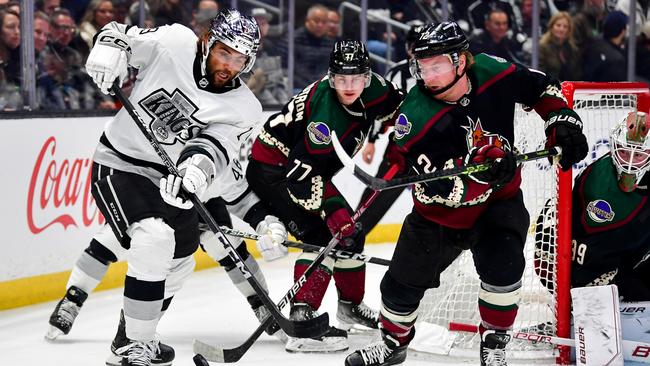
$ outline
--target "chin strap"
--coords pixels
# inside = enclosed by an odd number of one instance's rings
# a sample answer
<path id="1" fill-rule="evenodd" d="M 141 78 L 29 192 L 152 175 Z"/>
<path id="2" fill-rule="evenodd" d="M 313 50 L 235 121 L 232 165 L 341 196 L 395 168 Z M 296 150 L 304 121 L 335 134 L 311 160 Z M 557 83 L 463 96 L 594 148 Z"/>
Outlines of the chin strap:
<path id="1" fill-rule="evenodd" d="M 448 90 L 456 84 L 466 73 L 466 67 L 461 74 L 456 74 L 455 78 L 451 83 L 444 87 L 435 91 L 428 88 L 430 93 L 433 95 L 438 95 Z"/>

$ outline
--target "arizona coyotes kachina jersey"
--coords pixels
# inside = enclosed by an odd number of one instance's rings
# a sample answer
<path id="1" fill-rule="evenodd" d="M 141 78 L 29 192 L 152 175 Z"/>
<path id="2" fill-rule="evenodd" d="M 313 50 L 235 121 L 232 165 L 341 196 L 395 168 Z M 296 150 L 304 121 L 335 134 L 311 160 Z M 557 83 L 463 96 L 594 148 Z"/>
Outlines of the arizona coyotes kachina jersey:
<path id="1" fill-rule="evenodd" d="M 248 87 L 236 77 L 230 85 L 217 89 L 209 85 L 205 87 L 199 85 L 200 75 L 199 56 L 197 52 L 197 36 L 185 26 L 175 24 L 148 29 L 128 27 L 126 33 L 131 42 L 132 54 L 129 59 L 129 64 L 138 69 L 137 80 L 129 98 L 147 126 L 173 161 L 177 161 L 184 150 L 198 149 L 210 156 L 215 163 L 216 172 L 209 196 L 221 196 L 227 201 L 234 201 L 248 189 L 238 158 L 240 146 L 262 120 L 262 106 Z M 107 124 L 94 157 L 95 162 L 117 169 L 146 176 L 158 185 L 160 179 L 167 171 L 159 157 L 139 130 L 125 109 L 121 109 Z"/>

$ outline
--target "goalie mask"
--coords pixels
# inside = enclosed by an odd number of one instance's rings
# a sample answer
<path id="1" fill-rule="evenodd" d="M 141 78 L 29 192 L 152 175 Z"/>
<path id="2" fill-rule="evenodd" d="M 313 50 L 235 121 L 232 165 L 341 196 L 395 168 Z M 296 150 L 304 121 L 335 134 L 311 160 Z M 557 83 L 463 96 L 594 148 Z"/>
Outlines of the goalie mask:
<path id="1" fill-rule="evenodd" d="M 469 43 L 468 39 L 458 24 L 452 21 L 436 24 L 429 24 L 425 25 L 420 29 L 418 38 L 413 42 L 412 49 L 413 58 L 409 61 L 409 68 L 412 76 L 419 81 L 423 79 L 421 66 L 419 60 L 444 55 L 448 57 L 453 67 L 456 71 L 456 75 L 453 81 L 448 85 L 441 89 L 435 91 L 434 94 L 439 94 L 449 89 L 464 75 L 465 71 L 460 75 L 457 73 L 461 52 L 469 49 Z"/>
<path id="2" fill-rule="evenodd" d="M 246 61 L 239 72 L 235 77 L 248 72 L 252 69 L 260 43 L 260 35 L 259 28 L 256 22 L 253 18 L 243 15 L 239 11 L 232 9 L 224 9 L 213 19 L 210 25 L 207 38 L 206 36 L 202 42 L 201 59 L 201 74 L 203 83 L 207 82 L 207 62 L 209 54 L 216 42 L 220 42 L 247 57 Z"/>
<path id="3" fill-rule="evenodd" d="M 630 112 L 624 120 L 616 125 L 611 132 L 610 139 L 611 155 L 617 172 L 619 188 L 625 192 L 632 192 L 637 186 L 650 166 L 650 142 L 647 137 L 650 125 L 645 112 Z"/>

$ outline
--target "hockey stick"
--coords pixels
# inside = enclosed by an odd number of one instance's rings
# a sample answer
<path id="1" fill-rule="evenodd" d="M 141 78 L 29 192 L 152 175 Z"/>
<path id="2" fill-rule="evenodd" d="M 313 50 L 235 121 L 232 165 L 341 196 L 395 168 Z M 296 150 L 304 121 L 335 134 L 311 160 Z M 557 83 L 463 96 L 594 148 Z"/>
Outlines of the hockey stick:
<path id="1" fill-rule="evenodd" d="M 193 348 L 195 355 L 193 359 L 196 366 L 208 366 L 208 361 L 224 363 L 231 363 L 239 361 L 269 325 L 271 325 L 272 317 L 267 317 L 249 337 L 244 343 L 234 348 L 228 349 L 221 348 L 217 346 L 213 346 L 197 340 L 194 341 Z M 327 245 L 305 271 L 294 287 L 299 284 L 304 284 L 306 276 L 315 271 L 317 267 L 338 242 L 338 234 Z M 379 192 L 374 191 L 352 217 L 353 221 L 357 221 L 361 215 L 370 205 L 375 199 Z M 295 295 L 300 287 L 294 291 L 290 290 L 278 305 L 278 309 L 282 309 Z M 385 179 L 391 179 L 399 170 L 398 166 L 393 165 L 384 176 Z"/>
<path id="2" fill-rule="evenodd" d="M 296 337 L 316 337 L 325 334 L 329 328 L 329 317 L 326 312 L 315 318 L 302 321 L 293 321 L 284 316 L 280 311 L 281 307 L 277 307 L 243 261 L 240 255 L 229 241 L 203 203 L 196 194 L 188 194 L 189 197 L 198 213 L 207 224 L 213 233 L 215 233 L 233 261 L 269 311 L 286 334 Z M 111 89 L 129 114 L 167 168 L 170 173 L 179 176 L 179 172 L 175 164 L 153 135 L 147 128 L 144 122 L 116 82 Z"/>
<path id="3" fill-rule="evenodd" d="M 512 339 L 516 339 L 533 343 L 544 343 L 562 346 L 579 347 L 575 339 L 547 335 L 534 333 L 520 332 L 516 331 L 512 333 Z M 638 341 L 622 340 L 622 347 L 625 360 L 631 360 L 642 363 L 650 363 L 650 344 Z M 478 333 L 478 326 L 474 325 L 454 322 L 450 322 L 448 329 L 451 331 L 460 331 L 474 333 Z"/>
<path id="4" fill-rule="evenodd" d="M 365 255 L 336 249 L 329 253 L 337 259 L 352 259 L 380 265 L 388 266 L 390 264 L 390 260 Z M 310 251 L 323 251 L 324 247 L 306 243 L 287 240 L 281 244 L 288 247 L 297 248 Z M 226 234 L 246 239 L 257 240 L 262 236 L 260 235 L 246 232 L 221 226 L 221 230 Z"/>
<path id="5" fill-rule="evenodd" d="M 367 186 L 376 191 L 407 186 L 415 183 L 419 183 L 441 179 L 461 175 L 466 175 L 488 170 L 491 166 L 491 162 L 476 164 L 470 164 L 458 167 L 421 174 L 395 178 L 389 182 L 384 179 L 375 177 L 367 173 L 354 163 L 352 159 L 345 151 L 338 140 L 336 134 L 333 130 L 331 139 L 336 153 L 343 165 L 351 170 L 354 176 Z M 516 155 L 517 162 L 526 162 L 554 156 L 561 154 L 561 150 L 558 146 L 547 150 L 542 150 Z"/>

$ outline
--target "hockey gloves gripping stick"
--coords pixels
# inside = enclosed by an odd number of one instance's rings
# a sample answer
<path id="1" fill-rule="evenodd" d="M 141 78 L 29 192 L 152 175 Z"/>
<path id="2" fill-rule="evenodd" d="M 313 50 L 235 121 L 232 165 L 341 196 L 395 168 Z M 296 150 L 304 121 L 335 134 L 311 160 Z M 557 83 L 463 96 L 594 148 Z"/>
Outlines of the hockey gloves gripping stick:
<path id="1" fill-rule="evenodd" d="M 196 194 L 189 194 L 190 199 L 200 216 L 209 227 L 211 231 L 215 233 L 233 261 L 255 291 L 278 324 L 289 336 L 305 338 L 322 336 L 329 330 L 329 315 L 325 313 L 316 318 L 303 321 L 293 321 L 284 316 L 280 310 L 283 305 L 284 298 L 277 307 L 246 265 L 237 251 L 227 238 Z M 171 174 L 180 176 L 178 169 L 167 153 L 148 129 L 130 101 L 116 82 L 111 89 L 122 104 L 140 130 L 161 159 Z M 296 287 L 300 288 L 301 282 L 293 285 L 291 291 Z M 273 320 L 269 317 L 267 326 Z"/>
<path id="2" fill-rule="evenodd" d="M 488 169 L 476 173 L 470 174 L 470 177 L 479 183 L 484 184 L 488 184 L 494 186 L 498 186 L 506 184 L 514 178 L 517 168 L 516 156 L 510 151 L 506 151 L 494 145 L 487 145 L 475 148 L 471 150 L 466 159 L 466 163 L 481 164 L 486 163 L 491 165 Z"/>
<path id="3" fill-rule="evenodd" d="M 248 350 L 270 324 L 272 319 L 270 317 L 261 323 L 251 336 L 243 343 L 235 348 L 227 349 L 221 348 L 217 346 L 212 346 L 197 340 L 194 341 L 193 350 L 196 354 L 193 360 L 196 366 L 206 366 L 208 360 L 213 362 L 228 363 L 238 362 Z M 301 287 L 296 285 L 305 283 L 308 276 L 312 273 L 339 242 L 339 235 L 336 235 L 320 253 L 309 266 L 298 280 L 294 286 L 285 296 L 277 306 L 280 310 L 292 299 Z M 352 220 L 357 221 L 363 212 L 368 208 L 378 195 L 378 192 L 374 191 L 358 209 L 353 216 Z M 385 175 L 383 179 L 391 179 L 398 171 L 398 167 L 393 165 Z"/>
<path id="4" fill-rule="evenodd" d="M 583 124 L 579 116 L 571 109 L 566 108 L 555 112 L 551 112 L 548 119 L 545 124 L 545 133 L 547 137 L 546 147 L 549 148 L 553 146 L 561 147 L 562 155 L 559 162 L 562 170 L 566 171 L 571 168 L 573 164 L 577 163 L 583 159 L 588 154 L 588 144 L 585 136 L 582 131 Z"/>
<path id="5" fill-rule="evenodd" d="M 387 266 L 390 264 L 390 260 L 369 256 L 366 255 L 343 250 L 334 250 L 329 254 L 337 259 L 352 259 L 380 265 Z M 307 251 L 323 251 L 323 247 L 312 244 L 287 240 L 282 243 L 283 246 L 301 249 Z M 222 226 L 221 229 L 225 234 L 251 240 L 258 240 L 262 235 L 249 233 L 242 231 Z"/>
<path id="6" fill-rule="evenodd" d="M 453 168 L 440 170 L 428 173 L 395 178 L 389 181 L 385 179 L 375 177 L 362 170 L 347 154 L 339 142 L 335 132 L 332 132 L 332 143 L 336 153 L 343 165 L 352 171 L 353 175 L 359 179 L 365 185 L 376 191 L 407 186 L 413 184 L 448 178 L 455 176 L 473 174 L 488 170 L 492 166 L 492 162 L 468 164 L 464 166 Z M 516 162 L 526 162 L 562 154 L 561 147 L 556 146 L 550 149 L 516 155 Z"/>

